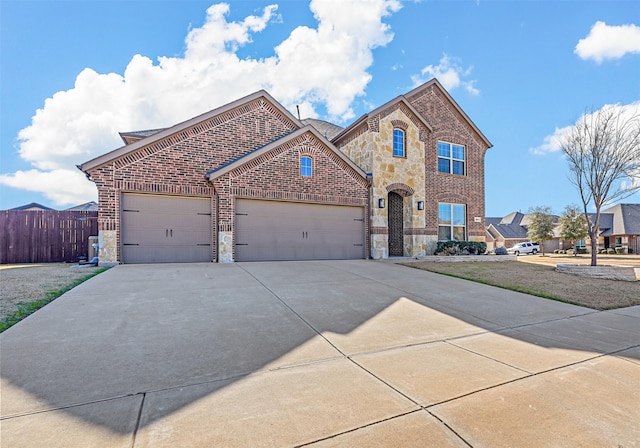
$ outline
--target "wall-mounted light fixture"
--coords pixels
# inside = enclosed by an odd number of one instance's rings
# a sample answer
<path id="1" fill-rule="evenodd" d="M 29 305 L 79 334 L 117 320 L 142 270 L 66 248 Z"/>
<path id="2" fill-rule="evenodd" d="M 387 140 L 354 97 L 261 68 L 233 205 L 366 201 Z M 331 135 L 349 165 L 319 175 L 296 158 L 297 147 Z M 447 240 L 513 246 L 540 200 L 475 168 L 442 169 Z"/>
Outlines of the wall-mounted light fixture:
<path id="1" fill-rule="evenodd" d="M 378 208 L 384 208 L 385 206 L 385 199 L 383 198 L 379 198 L 378 201 Z"/>
<path id="2" fill-rule="evenodd" d="M 422 201 L 418 201 L 417 205 L 417 209 L 420 210 L 424 210 L 424 202 Z"/>

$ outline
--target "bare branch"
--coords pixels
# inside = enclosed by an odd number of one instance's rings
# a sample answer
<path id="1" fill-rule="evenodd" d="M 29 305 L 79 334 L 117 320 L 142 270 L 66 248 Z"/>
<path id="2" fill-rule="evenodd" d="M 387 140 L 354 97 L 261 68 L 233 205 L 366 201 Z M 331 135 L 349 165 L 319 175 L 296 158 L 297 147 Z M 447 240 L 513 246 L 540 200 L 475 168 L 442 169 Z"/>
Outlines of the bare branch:
<path id="1" fill-rule="evenodd" d="M 586 217 L 590 206 L 595 209 L 595 217 L 588 219 L 589 236 L 592 242 L 592 265 L 596 265 L 596 248 L 600 214 L 602 207 L 624 198 L 640 190 L 640 110 L 608 105 L 596 111 L 586 111 L 559 145 L 569 164 L 569 179 L 577 188 L 581 197 Z"/>

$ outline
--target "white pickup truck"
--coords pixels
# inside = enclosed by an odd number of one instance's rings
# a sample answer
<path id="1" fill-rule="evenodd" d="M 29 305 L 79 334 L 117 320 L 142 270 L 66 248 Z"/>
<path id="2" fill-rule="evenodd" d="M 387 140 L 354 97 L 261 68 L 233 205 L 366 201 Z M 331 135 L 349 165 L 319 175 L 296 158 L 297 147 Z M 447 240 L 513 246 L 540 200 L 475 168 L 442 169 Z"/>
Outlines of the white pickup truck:
<path id="1" fill-rule="evenodd" d="M 506 250 L 510 254 L 515 254 L 516 256 L 522 254 L 536 254 L 540 249 L 539 244 L 534 242 L 522 242 L 524 243 L 519 243 L 512 247 Z"/>

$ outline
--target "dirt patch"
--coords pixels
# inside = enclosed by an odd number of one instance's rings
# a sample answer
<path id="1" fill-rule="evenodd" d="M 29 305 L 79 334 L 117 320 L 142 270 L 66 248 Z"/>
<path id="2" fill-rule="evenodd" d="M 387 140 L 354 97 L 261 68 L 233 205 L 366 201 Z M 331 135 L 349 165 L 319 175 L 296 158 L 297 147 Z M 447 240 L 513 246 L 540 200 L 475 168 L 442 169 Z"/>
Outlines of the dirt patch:
<path id="1" fill-rule="evenodd" d="M 479 262 L 475 263 L 437 263 L 427 262 L 400 263 L 407 266 L 439 273 L 450 275 L 535 295 L 554 299 L 599 310 L 620 308 L 629 306 L 640 305 L 640 282 L 630 282 L 580 277 L 555 271 L 555 266 L 533 263 L 525 263 L 517 261 L 498 263 Z"/>
<path id="2" fill-rule="evenodd" d="M 0 302 L 0 321 L 15 311 L 17 303 L 30 302 L 44 298 L 48 292 L 58 290 L 81 278 L 93 273 L 99 268 L 95 267 L 79 268 L 72 268 L 72 264 L 58 263 L 49 263 L 45 264 L 0 265 L 0 283 L 1 287 Z"/>

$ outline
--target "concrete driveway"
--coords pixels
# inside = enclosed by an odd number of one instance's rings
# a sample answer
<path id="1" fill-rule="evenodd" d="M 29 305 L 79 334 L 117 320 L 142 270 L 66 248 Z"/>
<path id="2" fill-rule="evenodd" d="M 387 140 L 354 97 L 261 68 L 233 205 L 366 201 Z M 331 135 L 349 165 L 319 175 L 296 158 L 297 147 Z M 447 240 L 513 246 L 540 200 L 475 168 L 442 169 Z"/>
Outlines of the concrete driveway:
<path id="1" fill-rule="evenodd" d="M 638 446 L 640 439 L 640 307 L 600 312 L 400 266 L 391 262 L 357 261 L 144 265 L 120 265 L 79 286 L 0 336 L 1 414 L 0 426 L 2 447 L 156 447 L 423 446 L 446 447 Z"/>

